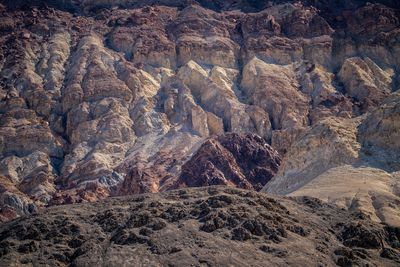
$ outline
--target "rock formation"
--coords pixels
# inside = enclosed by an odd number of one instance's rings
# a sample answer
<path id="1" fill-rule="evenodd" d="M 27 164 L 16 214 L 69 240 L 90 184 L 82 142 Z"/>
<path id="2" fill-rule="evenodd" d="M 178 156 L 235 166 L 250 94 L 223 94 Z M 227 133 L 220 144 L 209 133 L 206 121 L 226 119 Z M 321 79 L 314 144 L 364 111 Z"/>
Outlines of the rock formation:
<path id="1" fill-rule="evenodd" d="M 94 265 L 205 266 L 255 266 L 268 264 L 274 266 L 398 266 L 400 262 L 400 116 L 400 3 L 394 0 L 358 1 L 309 0 L 291 1 L 209 0 L 183 1 L 171 0 L 117 1 L 71 0 L 5 1 L 0 2 L 0 265 L 12 266 L 29 265 L 83 266 Z"/>
<path id="2" fill-rule="evenodd" d="M 356 162 L 359 157 L 361 146 L 357 141 L 357 128 L 359 121 L 354 119 L 346 120 L 335 118 L 329 118 L 321 121 L 311 128 L 306 130 L 302 135 L 298 137 L 288 151 L 278 174 L 268 185 L 268 191 L 280 194 L 287 194 L 297 190 L 312 179 L 333 167 Z"/>
<path id="3" fill-rule="evenodd" d="M 281 160 L 280 155 L 261 138 L 255 135 L 249 134 L 243 137 L 237 134 L 229 134 L 207 140 L 196 152 L 189 161 L 184 164 L 179 179 L 174 187 L 196 187 L 216 185 L 227 185 L 247 189 L 259 190 L 277 173 Z"/>
<path id="4" fill-rule="evenodd" d="M 306 195 L 315 197 L 351 210 L 356 210 L 376 221 L 398 226 L 400 225 L 400 215 L 397 210 L 400 196 L 398 175 L 399 167 L 398 130 L 398 93 L 392 93 L 381 105 L 369 114 L 355 119 L 332 119 L 324 120 L 312 127 L 296 140 L 286 155 L 277 175 L 265 186 L 264 190 L 270 193 L 284 194 L 295 196 L 301 196 Z"/>
<path id="5" fill-rule="evenodd" d="M 291 196 L 312 196 L 346 209 L 364 214 L 374 221 L 379 222 L 383 222 L 398 227 L 400 226 L 400 220 L 399 205 L 400 197 L 398 189 L 400 188 L 398 172 L 393 173 L 389 173 L 377 168 L 365 167 L 358 167 L 347 165 L 331 168 L 315 178 L 310 182 L 289 194 Z"/>
<path id="6" fill-rule="evenodd" d="M 377 223 L 354 212 L 344 210 L 309 197 L 287 198 L 266 196 L 265 194 L 224 187 L 210 187 L 206 188 L 178 190 L 160 194 L 151 194 L 125 198 L 112 198 L 103 202 L 89 203 L 64 207 L 53 207 L 34 217 L 26 217 L 0 225 L 0 262 L 6 266 L 43 265 L 66 266 L 83 266 L 94 265 L 119 266 L 123 265 L 136 266 L 143 264 L 150 266 L 167 265 L 219 266 L 229 264 L 233 266 L 257 266 L 262 265 L 281 266 L 316 265 L 327 266 L 398 266 L 400 259 L 398 249 L 400 237 L 398 229 Z"/>
<path id="7" fill-rule="evenodd" d="M 400 107 L 400 94 L 397 92 L 388 97 L 382 105 L 371 113 L 367 117 L 360 126 L 358 139 L 363 146 L 363 153 L 371 156 L 376 155 L 373 159 L 369 161 L 369 164 L 375 164 L 378 168 L 381 164 L 386 169 L 392 172 L 400 170 L 400 160 L 399 156 L 400 146 L 400 133 L 399 129 Z"/>
<path id="8" fill-rule="evenodd" d="M 263 188 L 270 193 L 299 195 L 308 194 L 331 202 L 369 215 L 374 220 L 396 225 L 398 215 L 384 203 L 385 198 L 396 203 L 399 194 L 396 186 L 399 168 L 399 76 L 400 50 L 398 1 L 301 1 L 177 1 L 173 0 L 159 1 L 55 1 L 3 1 L 0 8 L 0 219 L 4 221 L 54 205 L 96 201 L 112 196 L 165 191 L 175 188 L 221 184 L 256 190 Z M 336 178 L 349 171 L 349 191 L 345 193 L 346 182 Z M 338 184 L 329 191 L 323 184 L 331 184 L 336 179 Z M 365 171 L 365 180 L 366 186 L 360 186 L 359 179 Z M 367 186 L 380 188 L 368 193 Z M 358 193 L 354 203 L 348 199 Z"/>

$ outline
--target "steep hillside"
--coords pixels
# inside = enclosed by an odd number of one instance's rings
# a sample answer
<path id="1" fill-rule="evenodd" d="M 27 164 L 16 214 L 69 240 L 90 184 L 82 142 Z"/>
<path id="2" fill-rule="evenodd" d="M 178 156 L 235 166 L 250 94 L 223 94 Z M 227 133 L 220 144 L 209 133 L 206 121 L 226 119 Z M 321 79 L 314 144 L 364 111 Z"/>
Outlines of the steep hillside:
<path id="1" fill-rule="evenodd" d="M 239 1 L 54 1 L 1 1 L 0 13 L 0 218 L 3 222 L 53 205 L 90 202 L 115 196 L 164 191 L 177 188 L 220 184 L 281 194 L 312 195 L 369 214 L 373 220 L 399 225 L 397 210 L 399 204 L 398 173 L 400 169 L 399 126 L 399 98 L 400 26 L 398 1 Z M 383 183 L 379 190 L 369 191 L 378 181 Z M 360 186 L 358 177 L 374 177 L 364 180 L 365 186 Z M 343 173 L 351 175 L 348 179 L 338 179 Z M 362 204 L 353 206 L 352 198 Z M 390 198 L 390 208 L 383 203 Z M 336 184 L 328 190 L 326 184 Z"/>

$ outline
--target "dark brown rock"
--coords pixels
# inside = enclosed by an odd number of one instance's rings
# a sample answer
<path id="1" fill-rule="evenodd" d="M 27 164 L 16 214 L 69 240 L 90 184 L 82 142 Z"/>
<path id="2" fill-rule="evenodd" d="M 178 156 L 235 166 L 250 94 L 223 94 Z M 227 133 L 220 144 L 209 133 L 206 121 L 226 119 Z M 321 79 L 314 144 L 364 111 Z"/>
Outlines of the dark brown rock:
<path id="1" fill-rule="evenodd" d="M 275 174 L 279 167 L 281 160 L 279 154 L 262 139 L 255 135 L 250 135 L 227 134 L 206 141 L 196 153 L 182 168 L 182 173 L 175 187 L 196 187 L 212 185 L 228 185 L 241 188 L 260 190 Z"/>
<path id="2" fill-rule="evenodd" d="M 101 202 L 71 205 L 67 207 L 52 207 L 35 216 L 27 216 L 0 226 L 0 265 L 20 265 L 24 262 L 35 262 L 37 266 L 54 265 L 84 266 L 91 264 L 113 266 L 119 266 L 129 261 L 133 265 L 140 265 L 144 259 L 148 259 L 148 264 L 175 265 L 194 265 L 207 262 L 208 266 L 220 266 L 232 261 L 233 266 L 253 265 L 296 266 L 301 257 L 302 264 L 313 266 L 318 263 L 323 266 L 352 266 L 357 265 L 398 266 L 399 250 L 389 240 L 396 234 L 397 229 L 386 229 L 383 225 L 336 207 L 311 198 L 290 199 L 282 197 L 272 197 L 259 193 L 227 187 L 207 187 L 209 188 L 182 189 L 165 193 L 142 195 L 125 198 L 112 198 Z M 369 245 L 369 236 L 377 236 L 379 232 L 379 245 Z M 305 229 L 309 234 L 305 235 L 297 229 Z M 351 247 L 346 247 L 347 243 L 351 238 Z"/>

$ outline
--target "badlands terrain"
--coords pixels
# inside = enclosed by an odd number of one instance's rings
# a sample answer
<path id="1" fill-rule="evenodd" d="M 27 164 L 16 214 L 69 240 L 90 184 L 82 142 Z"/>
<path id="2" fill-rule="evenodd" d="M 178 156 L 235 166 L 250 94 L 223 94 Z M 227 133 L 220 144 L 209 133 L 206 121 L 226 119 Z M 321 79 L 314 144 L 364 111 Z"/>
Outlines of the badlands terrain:
<path id="1" fill-rule="evenodd" d="M 175 0 L 54 0 L 44 1 L 2 0 L 0 4 L 0 266 L 250 266 L 400 266 L 400 2 L 393 0 L 369 1 L 304 0 L 300 1 L 198 0 L 179 1 Z"/>
<path id="2" fill-rule="evenodd" d="M 400 262 L 399 252 L 400 240 L 398 228 L 380 224 L 358 214 L 353 213 L 313 198 L 305 197 L 292 198 L 272 197 L 265 194 L 228 187 L 204 187 L 177 190 L 156 194 L 150 194 L 121 198 L 113 198 L 100 202 L 51 207 L 40 215 L 16 219 L 0 229 L 0 253 L 2 266 L 201 266 L 389 266 L 399 266 Z"/>

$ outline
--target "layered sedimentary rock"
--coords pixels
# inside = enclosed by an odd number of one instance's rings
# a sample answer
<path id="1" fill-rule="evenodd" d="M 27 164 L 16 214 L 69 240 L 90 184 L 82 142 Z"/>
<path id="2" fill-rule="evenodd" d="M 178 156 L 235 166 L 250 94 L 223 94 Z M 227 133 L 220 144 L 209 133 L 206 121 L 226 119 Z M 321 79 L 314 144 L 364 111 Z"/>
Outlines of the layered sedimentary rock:
<path id="1" fill-rule="evenodd" d="M 331 168 L 353 163 L 382 168 L 391 175 L 398 170 L 398 98 L 393 92 L 398 89 L 399 39 L 399 5 L 394 1 L 377 1 L 367 4 L 360 1 L 264 1 L 57 1 L 5 1 L 0 7 L 0 138 L 1 219 L 5 220 L 35 211 L 49 205 L 94 201 L 112 196 L 164 191 L 179 186 L 196 186 L 213 184 L 213 179 L 223 184 L 258 190 L 267 182 L 267 190 L 276 193 L 294 192 Z M 275 151 L 282 156 L 282 164 L 278 171 L 280 160 Z"/>
<path id="2" fill-rule="evenodd" d="M 381 105 L 368 115 L 360 118 L 350 120 L 346 119 L 324 120 L 306 132 L 302 136 L 298 137 L 288 152 L 278 173 L 264 188 L 265 192 L 297 196 L 309 195 L 343 207 L 347 209 L 358 211 L 376 221 L 396 226 L 400 225 L 400 219 L 398 211 L 398 206 L 400 194 L 399 187 L 399 168 L 398 129 L 398 110 L 399 102 L 398 93 L 392 93 Z"/>

